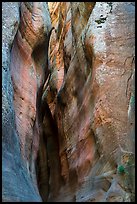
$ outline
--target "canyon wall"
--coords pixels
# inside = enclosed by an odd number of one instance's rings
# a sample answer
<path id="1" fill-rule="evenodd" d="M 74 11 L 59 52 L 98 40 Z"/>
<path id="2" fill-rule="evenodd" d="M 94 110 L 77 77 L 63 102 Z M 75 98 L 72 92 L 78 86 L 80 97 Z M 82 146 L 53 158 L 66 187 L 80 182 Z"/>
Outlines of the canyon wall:
<path id="1" fill-rule="evenodd" d="M 2 51 L 3 57 L 3 91 L 3 128 L 3 200 L 36 201 L 42 200 L 46 201 L 63 202 L 121 202 L 134 201 L 135 185 L 134 153 L 135 139 L 135 50 L 135 2 L 32 2 L 12 3 L 3 3 L 3 47 Z M 24 174 L 25 179 L 20 182 L 21 189 L 17 191 L 17 182 L 12 180 L 19 166 L 23 174 L 18 173 L 16 177 L 22 179 Z M 15 192 L 16 196 L 8 196 L 7 171 L 12 185 L 10 192 Z M 28 184 L 29 189 L 27 194 L 21 195 L 21 190 Z M 13 14 L 7 12 L 10 4 L 14 6 Z M 13 118 L 15 108 L 15 120 Z M 6 115 L 9 109 L 10 115 Z M 7 20 L 11 17 L 12 22 Z"/>
<path id="2" fill-rule="evenodd" d="M 133 88 L 134 64 L 135 33 L 134 18 L 134 3 L 114 2 L 97 2 L 95 3 L 83 2 L 71 3 L 50 3 L 50 11 L 53 25 L 56 29 L 56 40 L 53 41 L 58 48 L 53 47 L 51 42 L 51 65 L 53 69 L 53 77 L 51 80 L 50 90 L 52 90 L 53 84 L 57 90 L 57 100 L 54 96 L 55 103 L 49 100 L 49 104 L 55 116 L 58 125 L 59 135 L 61 168 L 61 172 L 64 182 L 57 199 L 61 201 L 63 196 L 65 201 L 69 200 L 78 201 L 126 201 L 132 197 L 134 180 L 133 180 L 134 168 L 134 138 L 133 130 L 134 122 L 129 123 L 129 111 L 132 98 L 134 102 Z M 122 167 L 127 169 L 127 173 L 121 175 L 119 171 Z M 64 66 L 64 74 L 62 77 L 62 66 Z M 129 129 L 132 129 L 132 134 L 129 133 Z M 134 119 L 133 112 L 132 113 L 132 121 Z"/>
<path id="3" fill-rule="evenodd" d="M 11 78 L 10 66 L 11 60 L 11 49 L 13 42 L 15 36 L 17 31 L 20 19 L 19 16 L 19 2 L 2 2 L 2 202 L 40 202 L 41 198 L 37 189 L 32 182 L 29 173 L 23 160 L 22 161 L 22 156 L 20 150 L 21 147 L 19 141 L 19 135 L 16 128 L 16 124 L 15 117 L 13 101 L 13 88 Z"/>

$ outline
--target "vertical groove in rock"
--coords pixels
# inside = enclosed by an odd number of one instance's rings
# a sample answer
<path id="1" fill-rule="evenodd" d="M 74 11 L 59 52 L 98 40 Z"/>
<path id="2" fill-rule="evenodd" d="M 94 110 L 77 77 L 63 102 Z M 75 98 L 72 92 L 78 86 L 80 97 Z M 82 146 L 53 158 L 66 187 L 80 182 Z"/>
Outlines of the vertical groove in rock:
<path id="1" fill-rule="evenodd" d="M 56 30 L 56 35 L 52 36 L 51 43 L 51 56 L 52 76 L 47 93 L 47 99 L 53 115 L 55 115 L 59 132 L 59 144 L 61 167 L 61 174 L 64 181 L 64 185 L 60 190 L 60 195 L 51 199 L 58 201 L 114 201 L 124 201 L 132 198 L 131 188 L 127 186 L 133 185 L 127 175 L 124 177 L 118 173 L 119 169 L 122 165 L 128 169 L 128 162 L 134 157 L 132 152 L 133 146 L 127 126 L 128 124 L 128 107 L 130 95 L 131 72 L 134 53 L 134 6 L 129 2 L 125 3 L 105 2 L 69 2 L 63 4 L 63 8 L 59 3 L 49 3 L 52 22 Z M 59 42 L 63 48 L 63 53 L 60 53 L 52 44 L 56 45 L 60 38 Z M 64 72 L 63 83 L 60 82 L 60 76 L 61 64 L 64 64 Z M 56 100 L 50 98 L 54 85 L 57 90 Z M 57 56 L 53 56 L 53 53 L 59 53 L 64 62 L 58 60 Z M 110 171 L 109 186 L 105 179 L 105 175 L 109 175 Z M 56 85 L 60 83 L 60 90 Z M 123 159 L 127 154 L 127 161 Z M 101 180 L 97 178 L 102 175 Z M 119 193 L 115 190 L 119 188 Z M 64 7 L 67 12 L 63 11 Z M 110 198 L 113 193 L 114 197 Z M 126 96 L 127 91 L 128 99 Z"/>
<path id="2" fill-rule="evenodd" d="M 134 83 L 135 73 L 134 63 L 135 59 L 134 47 L 135 47 L 134 27 L 135 19 L 134 3 L 126 2 L 20 2 L 16 8 L 18 12 L 14 19 L 7 21 L 3 12 L 3 28 L 7 30 L 3 36 L 3 99 L 4 103 L 3 108 L 3 136 L 2 134 L 4 152 L 3 156 L 4 164 L 4 181 L 7 182 L 5 175 L 9 175 L 6 169 L 11 170 L 11 174 L 15 176 L 17 165 L 20 172 L 15 180 L 15 195 L 13 195 L 13 201 L 36 201 L 40 200 L 39 194 L 44 202 L 58 201 L 65 202 L 71 201 L 78 202 L 121 202 L 134 201 L 135 186 L 134 182 L 135 172 L 134 163 L 135 121 L 134 117 L 135 105 L 135 87 Z M 9 66 L 10 67 L 14 93 L 15 123 L 13 117 L 13 105 L 11 105 L 11 113 L 9 107 L 12 102 L 12 86 L 10 80 Z M 9 200 L 6 182 L 4 186 L 3 200 Z M 25 195 L 21 196 L 22 189 L 28 184 L 30 195 L 27 194 L 27 188 L 23 190 Z M 13 189 L 13 178 L 9 178 L 9 189 Z M 24 178 L 25 178 L 19 190 L 16 189 L 19 183 Z M 14 142 L 15 142 L 13 149 L 9 148 Z M 11 130 L 6 130 L 8 123 Z M 8 2 L 11 7 L 13 2 Z M 6 9 L 4 1 L 3 8 Z M 19 18 L 19 8 L 20 10 L 20 21 Z M 9 52 L 12 44 L 11 53 Z M 21 157 L 20 153 L 19 146 L 21 150 Z"/>

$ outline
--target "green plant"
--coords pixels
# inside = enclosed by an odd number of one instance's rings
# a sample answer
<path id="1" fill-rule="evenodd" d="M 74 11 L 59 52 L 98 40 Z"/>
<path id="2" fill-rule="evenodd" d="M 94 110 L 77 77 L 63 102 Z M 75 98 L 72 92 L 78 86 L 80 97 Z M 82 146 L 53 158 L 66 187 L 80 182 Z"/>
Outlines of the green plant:
<path id="1" fill-rule="evenodd" d="M 135 103 L 135 96 L 133 95 L 131 95 L 130 101 L 131 102 L 129 103 L 134 105 Z"/>
<path id="2" fill-rule="evenodd" d="M 118 170 L 119 175 L 120 174 L 122 174 L 126 173 L 125 167 L 123 165 L 119 165 L 117 170 Z"/>

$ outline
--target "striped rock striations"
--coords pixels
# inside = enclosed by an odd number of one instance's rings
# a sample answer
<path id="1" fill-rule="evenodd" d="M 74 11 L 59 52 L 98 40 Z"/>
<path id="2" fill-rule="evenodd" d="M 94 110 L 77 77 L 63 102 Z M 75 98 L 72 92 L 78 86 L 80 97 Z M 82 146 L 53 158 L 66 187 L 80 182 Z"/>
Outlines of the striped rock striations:
<path id="1" fill-rule="evenodd" d="M 135 147 L 135 120 L 134 116 L 135 108 L 135 9 L 134 2 L 27 2 L 15 3 L 3 3 L 3 30 L 10 28 L 9 32 L 4 31 L 3 42 L 3 127 L 3 201 L 36 201 L 73 202 L 129 202 L 134 201 L 135 185 L 134 179 L 135 175 L 134 161 Z M 6 16 L 9 4 L 16 6 L 13 11 Z M 9 193 L 6 175 L 11 176 L 9 181 L 11 194 Z M 17 172 L 18 164 L 23 174 Z M 17 191 L 18 179 L 22 181 Z M 16 173 L 17 180 L 13 181 Z M 7 21 L 12 14 L 11 21 Z M 15 109 L 15 121 L 13 114 Z M 30 185 L 26 189 L 25 185 Z"/>

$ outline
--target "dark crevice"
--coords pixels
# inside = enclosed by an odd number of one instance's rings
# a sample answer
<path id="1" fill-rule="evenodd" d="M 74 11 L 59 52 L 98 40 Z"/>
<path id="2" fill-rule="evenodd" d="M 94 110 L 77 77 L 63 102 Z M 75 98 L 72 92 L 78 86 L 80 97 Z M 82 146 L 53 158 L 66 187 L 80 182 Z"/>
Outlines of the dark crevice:
<path id="1" fill-rule="evenodd" d="M 60 172 L 60 166 L 59 153 L 58 134 L 58 130 L 55 121 L 52 116 L 51 112 L 48 105 L 46 101 L 44 101 L 44 105 L 43 105 L 45 116 L 44 114 L 43 123 L 43 131 L 40 139 L 39 150 L 37 159 L 36 164 L 37 178 L 39 191 L 43 201 L 47 201 L 48 200 L 48 196 L 51 195 L 57 196 L 58 188 L 59 190 L 59 185 L 61 181 Z M 56 182 L 56 186 L 54 185 Z"/>
<path id="2" fill-rule="evenodd" d="M 34 137 L 38 137 L 39 139 L 39 145 L 38 154 L 36 160 L 34 161 L 36 170 L 37 183 L 40 195 L 41 195 L 43 202 L 47 201 L 49 197 L 56 196 L 59 188 L 60 181 L 60 173 L 59 152 L 58 135 L 58 131 L 57 126 L 53 117 L 52 116 L 50 109 L 46 100 L 44 97 L 42 98 L 44 90 L 44 85 L 48 86 L 49 84 L 50 72 L 48 55 L 48 51 L 51 32 L 52 32 L 53 28 L 52 28 L 48 35 L 45 39 L 46 39 L 44 42 L 36 45 L 32 53 L 32 58 L 35 66 L 37 79 L 37 86 L 36 109 L 36 115 L 35 128 L 34 126 L 35 132 Z M 32 155 L 33 153 L 33 148 L 32 150 Z M 55 185 L 56 182 L 56 187 Z"/>
<path id="3" fill-rule="evenodd" d="M 39 192 L 41 196 L 43 201 L 47 201 L 49 193 L 49 178 L 50 172 L 48 162 L 47 147 L 46 143 L 47 145 L 46 137 L 44 142 L 44 133 L 43 136 L 40 140 L 38 155 L 36 163 L 36 170 L 38 186 Z"/>

